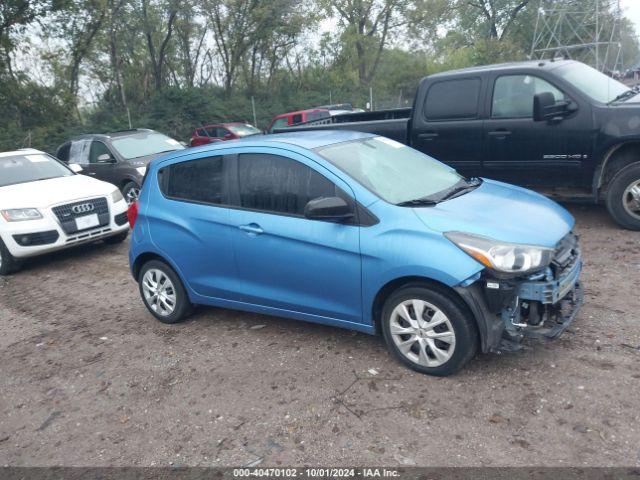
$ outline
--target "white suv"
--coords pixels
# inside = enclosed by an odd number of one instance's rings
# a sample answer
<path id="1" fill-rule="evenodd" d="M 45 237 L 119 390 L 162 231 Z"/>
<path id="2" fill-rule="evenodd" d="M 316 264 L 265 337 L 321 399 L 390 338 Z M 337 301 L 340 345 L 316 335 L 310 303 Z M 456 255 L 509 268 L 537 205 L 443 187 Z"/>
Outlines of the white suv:
<path id="1" fill-rule="evenodd" d="M 44 152 L 32 149 L 24 149 L 0 154 L 0 276 L 16 271 L 19 267 L 21 259 L 97 240 L 103 240 L 107 243 L 119 243 L 126 239 L 128 231 L 127 205 L 118 189 L 112 185 L 77 173 L 82 168 L 75 166 L 73 170 Z"/>

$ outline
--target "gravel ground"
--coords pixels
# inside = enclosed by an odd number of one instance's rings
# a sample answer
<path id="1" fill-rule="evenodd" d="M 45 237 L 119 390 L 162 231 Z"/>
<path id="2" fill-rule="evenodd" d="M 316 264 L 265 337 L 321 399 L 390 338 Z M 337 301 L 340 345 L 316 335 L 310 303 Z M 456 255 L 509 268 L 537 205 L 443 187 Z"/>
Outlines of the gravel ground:
<path id="1" fill-rule="evenodd" d="M 577 218 L 584 249 L 586 304 L 571 329 L 555 342 L 535 344 L 520 355 L 480 355 L 462 372 L 450 378 L 434 378 L 411 372 L 393 361 L 379 338 L 323 326 L 221 309 L 202 309 L 186 323 L 174 327 L 161 324 L 145 311 L 127 267 L 127 245 L 109 246 L 98 244 L 31 261 L 23 272 L 0 280 L 0 465 L 25 466 L 275 465 L 576 466 L 640 466 L 640 295 L 640 233 L 619 230 L 601 208 L 569 206 Z"/>

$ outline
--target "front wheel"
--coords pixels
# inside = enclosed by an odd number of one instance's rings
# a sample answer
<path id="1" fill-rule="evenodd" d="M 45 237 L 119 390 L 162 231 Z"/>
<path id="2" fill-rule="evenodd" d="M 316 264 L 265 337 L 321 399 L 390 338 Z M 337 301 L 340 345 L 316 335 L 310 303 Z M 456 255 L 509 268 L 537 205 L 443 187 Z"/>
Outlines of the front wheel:
<path id="1" fill-rule="evenodd" d="M 193 308 L 181 280 L 171 267 L 159 260 L 150 260 L 142 266 L 138 279 L 140 294 L 147 308 L 159 321 L 169 324 L 179 323 L 188 317 Z"/>
<path id="2" fill-rule="evenodd" d="M 640 162 L 638 162 L 626 167 L 617 174 L 613 179 L 610 184 L 607 192 L 606 201 L 607 208 L 610 214 L 619 225 L 630 230 L 640 230 Z"/>
<path id="3" fill-rule="evenodd" d="M 382 328 L 384 339 L 391 353 L 405 365 L 418 372 L 437 376 L 446 376 L 457 372 L 476 354 L 478 343 L 477 327 L 471 315 L 457 300 L 452 294 L 440 289 L 430 288 L 426 286 L 408 286 L 398 290 L 389 297 L 385 303 L 382 314 Z"/>
<path id="4" fill-rule="evenodd" d="M 3 241 L 0 238 L 0 276 L 8 275 L 15 272 L 19 270 L 20 266 L 20 261 L 15 258 L 8 250 Z"/>
<path id="5" fill-rule="evenodd" d="M 138 199 L 140 192 L 140 186 L 133 182 L 128 182 L 124 187 L 122 191 L 123 196 L 127 204 L 130 205 Z"/>

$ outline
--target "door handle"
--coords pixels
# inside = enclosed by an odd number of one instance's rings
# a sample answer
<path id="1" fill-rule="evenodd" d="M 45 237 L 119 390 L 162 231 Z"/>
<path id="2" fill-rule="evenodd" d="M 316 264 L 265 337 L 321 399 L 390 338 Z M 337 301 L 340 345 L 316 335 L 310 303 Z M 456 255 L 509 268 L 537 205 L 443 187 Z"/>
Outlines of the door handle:
<path id="1" fill-rule="evenodd" d="M 434 132 L 430 132 L 428 133 L 424 133 L 418 134 L 418 138 L 420 139 L 427 140 L 432 140 L 438 137 L 440 135 L 439 134 Z"/>
<path id="2" fill-rule="evenodd" d="M 243 231 L 250 235 L 259 235 L 265 232 L 263 230 L 258 224 L 254 223 L 250 223 L 252 224 L 238 226 L 238 228 Z"/>
<path id="3" fill-rule="evenodd" d="M 498 139 L 503 139 L 507 137 L 509 134 L 510 136 L 512 132 L 505 129 L 506 130 L 497 130 L 488 132 L 488 135 L 494 137 Z"/>

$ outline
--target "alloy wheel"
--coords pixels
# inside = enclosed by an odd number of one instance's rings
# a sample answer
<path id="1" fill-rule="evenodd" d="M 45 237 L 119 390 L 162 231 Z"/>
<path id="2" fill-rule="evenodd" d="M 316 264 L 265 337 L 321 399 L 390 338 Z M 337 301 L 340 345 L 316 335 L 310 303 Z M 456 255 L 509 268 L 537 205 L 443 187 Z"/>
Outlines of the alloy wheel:
<path id="1" fill-rule="evenodd" d="M 625 190 L 623 196 L 623 205 L 628 214 L 637 219 L 640 219 L 640 180 L 636 180 L 629 185 Z"/>
<path id="2" fill-rule="evenodd" d="M 402 302 L 392 311 L 390 322 L 390 333 L 395 344 L 403 355 L 412 362 L 427 367 L 438 367 L 449 361 L 454 352 L 456 340 L 455 332 L 449 319 L 439 308 L 425 301 L 418 299 L 411 299 Z"/>
<path id="3" fill-rule="evenodd" d="M 176 292 L 173 284 L 169 277 L 162 271 L 158 269 L 150 269 L 145 274 L 142 281 L 142 284 L 145 300 L 152 310 L 162 316 L 169 316 L 174 312 L 176 305 Z"/>

